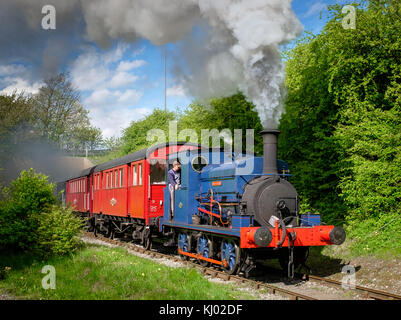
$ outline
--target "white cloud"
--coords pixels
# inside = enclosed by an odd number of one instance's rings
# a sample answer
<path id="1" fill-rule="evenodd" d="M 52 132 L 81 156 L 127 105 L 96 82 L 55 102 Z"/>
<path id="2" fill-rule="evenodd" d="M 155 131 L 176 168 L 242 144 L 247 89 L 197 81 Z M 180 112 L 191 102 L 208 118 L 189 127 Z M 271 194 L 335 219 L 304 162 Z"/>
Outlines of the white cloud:
<path id="1" fill-rule="evenodd" d="M 143 60 L 120 60 L 124 58 L 124 54 L 128 49 L 127 45 L 118 45 L 115 49 L 102 53 L 97 51 L 93 48 L 89 48 L 74 61 L 71 66 L 71 75 L 74 86 L 83 91 L 89 91 L 96 90 L 100 88 L 121 88 L 131 86 L 139 77 L 131 72 L 147 63 Z M 121 62 L 116 66 L 117 61 Z"/>
<path id="2" fill-rule="evenodd" d="M 23 92 L 26 94 L 36 94 L 39 90 L 43 83 L 39 81 L 34 80 L 34 78 L 32 70 L 28 69 L 22 64 L 10 64 L 8 65 L 0 65 L 0 94 L 11 94 L 16 91 L 17 93 Z"/>
<path id="3" fill-rule="evenodd" d="M 178 85 L 168 88 L 166 92 L 167 96 L 171 96 L 184 97 L 186 96 L 185 91 L 182 85 Z"/>
<path id="4" fill-rule="evenodd" d="M 137 108 L 133 109 L 129 108 L 90 108 L 90 116 L 92 124 L 97 127 L 101 128 L 103 136 L 106 138 L 114 136 L 121 136 L 122 130 L 126 128 L 130 125 L 131 121 L 136 121 L 141 119 L 152 112 L 152 110 L 147 108 Z"/>
<path id="5" fill-rule="evenodd" d="M 71 75 L 74 86 L 83 92 L 83 104 L 88 109 L 92 124 L 100 128 L 104 137 L 108 137 L 116 135 L 121 135 L 121 130 L 127 127 L 132 120 L 137 120 L 152 112 L 147 108 L 135 108 L 144 94 L 137 88 L 133 88 L 140 76 L 132 72 L 146 64 L 146 60 L 134 59 L 131 58 L 144 50 L 128 53 L 129 46 L 121 44 L 114 49 L 106 52 L 100 52 L 92 48 L 88 48 L 75 60 L 71 66 Z"/>
<path id="6" fill-rule="evenodd" d="M 0 77 L 13 75 L 25 73 L 26 69 L 23 65 L 16 64 L 13 64 L 9 65 L 0 65 Z"/>
<path id="7" fill-rule="evenodd" d="M 89 91 L 104 85 L 104 84 L 110 76 L 110 71 L 100 55 L 93 50 L 90 50 L 77 58 L 72 65 L 71 72 L 72 82 L 74 86 L 80 90 L 85 91 Z"/>
<path id="8" fill-rule="evenodd" d="M 141 98 L 143 94 L 142 92 L 139 92 L 135 90 L 129 90 L 131 89 L 127 90 L 124 93 L 119 96 L 118 101 L 122 103 L 130 103 L 136 105 L 134 104 L 138 103 Z"/>
<path id="9" fill-rule="evenodd" d="M 309 10 L 305 13 L 304 18 L 309 17 L 315 14 L 325 10 L 327 9 L 327 4 L 326 4 L 323 2 L 317 2 L 315 3 L 309 7 Z"/>
<path id="10" fill-rule="evenodd" d="M 33 80 L 32 71 L 27 69 L 24 65 L 20 64 L 12 64 L 8 65 L 0 65 L 0 94 L 11 94 L 16 91 L 17 92 L 23 92 L 26 94 L 34 94 L 38 93 L 39 89 L 44 84 L 40 81 Z"/>
<path id="11" fill-rule="evenodd" d="M 129 71 L 140 67 L 146 64 L 146 61 L 144 60 L 134 60 L 132 61 L 124 61 L 120 62 L 119 67 L 118 65 L 117 71 Z"/>
<path id="12" fill-rule="evenodd" d="M 18 78 L 8 78 L 10 83 L 7 87 L 3 88 L 0 92 L 2 94 L 11 94 L 15 91 L 19 92 L 23 92 L 26 94 L 34 94 L 38 93 L 40 88 L 43 84 L 39 82 L 30 83 L 27 81 L 21 78 L 16 77 Z"/>
<path id="13" fill-rule="evenodd" d="M 132 85 L 138 78 L 138 76 L 125 72 L 119 72 L 113 76 L 109 83 L 110 86 L 114 88 L 125 87 L 123 86 Z"/>

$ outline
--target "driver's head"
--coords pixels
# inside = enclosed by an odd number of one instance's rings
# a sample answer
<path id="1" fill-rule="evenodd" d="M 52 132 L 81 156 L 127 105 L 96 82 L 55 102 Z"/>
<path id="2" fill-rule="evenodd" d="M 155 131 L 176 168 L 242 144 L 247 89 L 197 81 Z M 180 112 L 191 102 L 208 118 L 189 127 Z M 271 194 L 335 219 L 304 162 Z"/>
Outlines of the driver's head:
<path id="1" fill-rule="evenodd" d="M 173 170 L 175 171 L 179 171 L 181 169 L 181 165 L 179 161 L 174 161 L 173 164 Z"/>

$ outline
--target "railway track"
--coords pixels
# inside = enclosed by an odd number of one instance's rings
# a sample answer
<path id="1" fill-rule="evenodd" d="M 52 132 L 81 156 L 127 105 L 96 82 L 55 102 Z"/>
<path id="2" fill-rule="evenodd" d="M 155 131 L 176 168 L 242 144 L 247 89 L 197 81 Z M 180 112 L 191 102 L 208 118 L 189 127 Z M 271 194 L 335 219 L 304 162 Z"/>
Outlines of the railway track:
<path id="1" fill-rule="evenodd" d="M 269 294 L 277 294 L 288 298 L 292 300 L 320 300 L 313 297 L 289 290 L 260 281 L 250 279 L 235 275 L 230 275 L 223 271 L 213 268 L 201 266 L 201 265 L 191 261 L 182 259 L 182 258 L 176 255 L 168 254 L 146 249 L 138 245 L 118 240 L 107 238 L 101 235 L 94 236 L 92 233 L 86 232 L 85 236 L 93 239 L 100 240 L 107 243 L 121 247 L 124 247 L 135 252 L 149 256 L 151 258 L 167 259 L 197 268 L 203 274 L 226 281 L 236 281 L 243 284 L 246 284 L 256 289 L 260 289 L 264 288 Z M 382 300 L 401 300 L 401 296 L 394 294 L 378 290 L 360 286 L 355 286 L 355 290 L 362 294 L 363 297 L 367 299 Z M 342 288 L 342 283 L 336 280 L 324 278 L 313 275 L 299 273 L 295 275 L 300 279 L 306 281 L 312 281 L 338 288 Z"/>
<path id="2" fill-rule="evenodd" d="M 395 294 L 366 287 L 355 285 L 355 288 L 353 289 L 360 293 L 363 297 L 367 299 L 382 300 L 401 300 L 401 296 Z M 307 274 L 298 274 L 298 277 L 303 278 L 301 279 L 325 284 L 333 287 L 342 288 L 342 282 L 335 280 Z"/>

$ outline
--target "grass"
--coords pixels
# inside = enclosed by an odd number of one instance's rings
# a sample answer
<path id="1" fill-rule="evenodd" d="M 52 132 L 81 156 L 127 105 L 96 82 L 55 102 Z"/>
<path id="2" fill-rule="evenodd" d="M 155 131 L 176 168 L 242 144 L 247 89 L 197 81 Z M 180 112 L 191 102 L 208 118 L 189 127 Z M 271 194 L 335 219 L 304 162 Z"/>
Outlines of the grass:
<path id="1" fill-rule="evenodd" d="M 4 292 L 19 299 L 99 299 L 168 300 L 175 299 L 179 300 L 248 299 L 255 299 L 250 294 L 240 291 L 232 284 L 219 284 L 210 282 L 193 269 L 168 267 L 143 258 L 131 255 L 122 248 L 110 248 L 93 245 L 89 245 L 73 255 L 64 257 L 56 257 L 43 261 L 37 261 L 34 256 L 28 254 L 0 255 L 0 270 L 2 270 L 3 278 L 0 282 L 0 293 Z M 55 267 L 56 273 L 56 289 L 43 289 L 41 283 L 44 276 L 41 272 L 44 265 L 51 265 Z"/>

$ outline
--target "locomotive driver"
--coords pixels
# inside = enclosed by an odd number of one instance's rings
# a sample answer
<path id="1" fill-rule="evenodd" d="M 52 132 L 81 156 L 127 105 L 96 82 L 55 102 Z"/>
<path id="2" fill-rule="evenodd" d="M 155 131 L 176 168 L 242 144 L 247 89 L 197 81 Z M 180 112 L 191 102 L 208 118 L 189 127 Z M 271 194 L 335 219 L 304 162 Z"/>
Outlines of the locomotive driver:
<path id="1" fill-rule="evenodd" d="M 181 176 L 180 172 L 181 168 L 181 165 L 179 161 L 174 161 L 173 164 L 173 168 L 168 171 L 168 186 L 170 194 L 170 209 L 169 220 L 172 220 L 174 217 L 174 206 L 175 190 L 177 190 L 180 188 L 181 180 Z"/>

